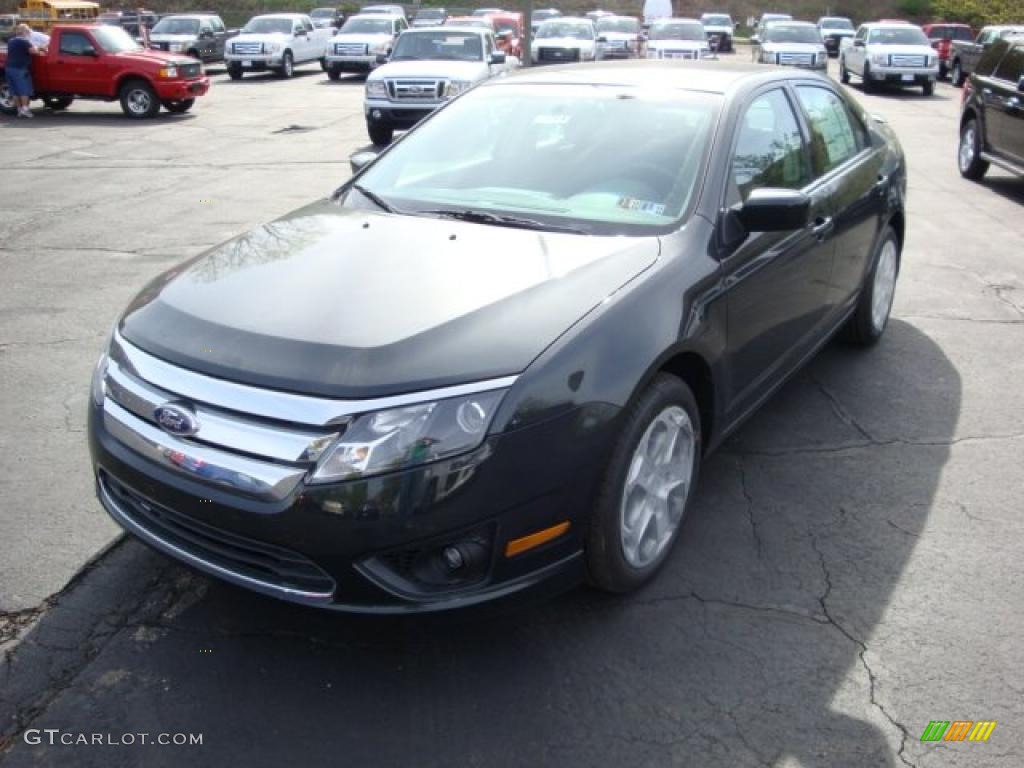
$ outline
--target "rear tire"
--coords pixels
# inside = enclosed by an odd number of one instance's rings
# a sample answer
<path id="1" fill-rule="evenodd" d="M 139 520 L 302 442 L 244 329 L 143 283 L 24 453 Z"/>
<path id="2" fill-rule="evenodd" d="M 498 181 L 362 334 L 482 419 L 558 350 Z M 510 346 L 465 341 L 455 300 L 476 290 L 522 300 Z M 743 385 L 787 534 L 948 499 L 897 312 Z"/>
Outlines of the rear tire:
<path id="1" fill-rule="evenodd" d="M 61 111 L 66 109 L 73 103 L 74 99 L 73 97 L 46 97 L 43 100 L 45 106 L 52 111 Z"/>
<path id="2" fill-rule="evenodd" d="M 124 114 L 131 119 L 141 120 L 155 117 L 159 112 L 161 106 L 154 90 L 146 81 L 138 79 L 132 79 L 123 84 L 119 93 L 120 101 Z"/>
<path id="3" fill-rule="evenodd" d="M 973 181 L 978 181 L 982 179 L 991 165 L 981 158 L 981 140 L 977 119 L 971 118 L 965 122 L 961 129 L 958 150 L 958 169 L 963 177 Z"/>
<path id="4" fill-rule="evenodd" d="M 867 347 L 874 345 L 883 335 L 889 319 L 900 262 L 900 252 L 899 241 L 893 227 L 888 227 L 882 236 L 873 256 L 872 266 L 865 279 L 855 311 L 841 331 L 844 340 L 856 346 Z"/>
<path id="5" fill-rule="evenodd" d="M 602 590 L 619 593 L 635 590 L 654 576 L 664 563 L 675 544 L 693 498 L 698 479 L 701 454 L 701 425 L 696 399 L 685 381 L 662 372 L 628 405 L 623 414 L 623 425 L 596 496 L 585 544 L 586 563 L 591 583 Z"/>
<path id="6" fill-rule="evenodd" d="M 227 66 L 227 73 L 232 80 L 237 81 L 242 79 L 244 73 L 241 65 L 234 63 L 229 63 Z"/>
<path id="7" fill-rule="evenodd" d="M 176 100 L 166 100 L 161 102 L 164 108 L 171 113 L 180 114 L 188 112 L 193 106 L 196 100 L 194 99 Z"/>
<path id="8" fill-rule="evenodd" d="M 959 58 L 953 61 L 951 72 L 951 83 L 957 87 L 962 87 L 965 80 L 965 78 Z"/>
<path id="9" fill-rule="evenodd" d="M 368 124 L 368 134 L 371 141 L 375 146 L 386 147 L 393 141 L 394 129 L 389 126 L 384 126 Z"/>

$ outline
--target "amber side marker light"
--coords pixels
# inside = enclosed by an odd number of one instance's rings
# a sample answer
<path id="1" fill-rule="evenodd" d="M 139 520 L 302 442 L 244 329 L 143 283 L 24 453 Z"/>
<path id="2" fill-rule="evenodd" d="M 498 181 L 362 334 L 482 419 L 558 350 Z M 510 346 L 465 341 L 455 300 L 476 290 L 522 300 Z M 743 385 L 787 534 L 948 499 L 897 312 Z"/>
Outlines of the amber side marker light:
<path id="1" fill-rule="evenodd" d="M 570 523 L 566 521 L 556 525 L 510 541 L 506 544 L 505 557 L 513 557 L 529 550 L 537 547 L 562 535 L 569 529 Z"/>

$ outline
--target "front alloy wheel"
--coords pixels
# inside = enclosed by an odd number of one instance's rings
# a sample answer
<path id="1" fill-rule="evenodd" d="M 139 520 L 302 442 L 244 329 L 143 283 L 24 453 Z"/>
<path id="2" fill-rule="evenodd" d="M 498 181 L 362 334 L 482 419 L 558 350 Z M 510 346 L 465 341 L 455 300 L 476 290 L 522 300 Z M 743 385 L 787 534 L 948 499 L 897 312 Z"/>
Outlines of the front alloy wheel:
<path id="1" fill-rule="evenodd" d="M 294 72 L 294 64 L 292 54 L 286 50 L 282 58 L 282 64 L 279 71 L 281 76 L 285 78 L 291 78 Z"/>
<path id="2" fill-rule="evenodd" d="M 160 104 L 152 87 L 143 80 L 131 80 L 123 86 L 120 93 L 120 100 L 123 111 L 130 119 L 141 119 L 155 117 L 160 109 Z"/>
<path id="3" fill-rule="evenodd" d="M 589 577 L 596 586 L 611 592 L 625 592 L 637 588 L 653 576 L 665 561 L 675 541 L 693 496 L 699 471 L 701 437 L 699 413 L 694 395 L 684 381 L 670 374 L 658 374 L 651 383 L 625 410 L 623 429 L 600 488 L 587 537 L 586 552 Z"/>
<path id="4" fill-rule="evenodd" d="M 980 158 L 980 141 L 977 121 L 971 118 L 962 126 L 958 154 L 958 169 L 963 177 L 975 181 L 979 180 L 986 174 L 990 164 Z"/>

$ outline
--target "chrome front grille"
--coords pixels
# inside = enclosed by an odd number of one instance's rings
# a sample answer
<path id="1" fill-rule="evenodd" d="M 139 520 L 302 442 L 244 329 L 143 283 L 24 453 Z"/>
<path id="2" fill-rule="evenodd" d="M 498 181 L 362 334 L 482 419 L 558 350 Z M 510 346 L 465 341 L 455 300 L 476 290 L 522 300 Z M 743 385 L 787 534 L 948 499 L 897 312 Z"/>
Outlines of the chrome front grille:
<path id="1" fill-rule="evenodd" d="M 263 52 L 263 44 L 259 42 L 237 42 L 232 44 L 232 52 L 236 54 L 259 54 Z"/>
<path id="2" fill-rule="evenodd" d="M 889 57 L 891 66 L 898 67 L 922 67 L 926 66 L 926 57 L 921 55 L 909 55 L 893 54 Z"/>
<path id="3" fill-rule="evenodd" d="M 814 63 L 814 54 L 806 53 L 778 53 L 778 64 L 793 66 L 812 66 Z"/>
<path id="4" fill-rule="evenodd" d="M 386 83 L 389 95 L 392 100 L 399 101 L 432 102 L 442 100 L 445 81 L 433 79 L 387 79 Z"/>
<path id="5" fill-rule="evenodd" d="M 580 58 L 580 49 L 545 47 L 538 48 L 538 59 L 541 61 L 563 61 L 567 62 L 578 61 Z"/>
<path id="6" fill-rule="evenodd" d="M 363 56 L 367 54 L 368 47 L 366 44 L 348 43 L 335 43 L 333 49 L 335 55 L 346 56 Z"/>
<path id="7" fill-rule="evenodd" d="M 202 73 L 202 66 L 198 63 L 191 64 L 179 65 L 178 69 L 179 69 L 182 77 L 186 79 L 198 78 Z"/>
<path id="8" fill-rule="evenodd" d="M 699 58 L 699 54 L 697 50 L 691 49 L 661 49 L 660 52 L 661 58 L 668 59 L 679 59 L 690 60 Z"/>

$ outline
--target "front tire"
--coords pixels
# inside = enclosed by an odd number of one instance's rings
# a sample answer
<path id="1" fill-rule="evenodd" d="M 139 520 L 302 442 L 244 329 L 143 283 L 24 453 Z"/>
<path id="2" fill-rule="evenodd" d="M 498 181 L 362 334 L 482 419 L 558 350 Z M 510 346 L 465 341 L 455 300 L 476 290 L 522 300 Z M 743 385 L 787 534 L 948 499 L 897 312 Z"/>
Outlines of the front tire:
<path id="1" fill-rule="evenodd" d="M 865 93 L 872 93 L 876 90 L 874 81 L 871 79 L 870 72 L 870 66 L 865 62 L 862 75 L 862 88 Z"/>
<path id="2" fill-rule="evenodd" d="M 977 120 L 972 118 L 965 122 L 961 129 L 958 153 L 958 169 L 963 177 L 973 181 L 978 181 L 982 179 L 991 165 L 981 158 L 981 140 Z"/>
<path id="3" fill-rule="evenodd" d="M 330 80 L 335 81 L 340 80 L 342 72 L 341 68 L 336 66 L 330 66 L 327 71 L 327 74 Z"/>
<path id="4" fill-rule="evenodd" d="M 923 94 L 926 96 L 933 96 L 935 87 L 935 82 L 931 80 L 926 80 L 922 85 Z"/>
<path id="5" fill-rule="evenodd" d="M 959 59 L 955 59 L 952 65 L 951 74 L 951 81 L 954 86 L 958 87 L 962 87 L 965 81 L 965 76 L 962 70 L 962 67 Z"/>
<path id="6" fill-rule="evenodd" d="M 872 266 L 863 284 L 856 308 L 843 330 L 842 335 L 847 342 L 859 346 L 866 347 L 874 345 L 882 336 L 887 326 L 891 310 L 900 261 L 900 249 L 898 237 L 891 226 L 885 230 L 874 255 Z"/>
<path id="7" fill-rule="evenodd" d="M 18 110 L 5 78 L 0 77 L 0 113 L 10 116 L 17 116 Z"/>
<path id="8" fill-rule="evenodd" d="M 294 60 L 291 51 L 285 51 L 282 58 L 282 64 L 278 71 L 279 76 L 285 79 L 291 78 L 294 73 Z"/>
<path id="9" fill-rule="evenodd" d="M 385 126 L 368 124 L 368 134 L 371 141 L 375 146 L 385 147 L 389 145 L 393 140 L 394 129 L 389 126 Z"/>
<path id="10" fill-rule="evenodd" d="M 176 100 L 166 100 L 161 102 L 164 108 L 171 113 L 180 114 L 188 112 L 193 106 L 196 100 L 194 99 Z"/>
<path id="11" fill-rule="evenodd" d="M 127 81 L 120 89 L 120 101 L 124 114 L 131 119 L 141 120 L 153 118 L 159 113 L 160 103 L 153 88 L 143 80 L 136 79 Z"/>
<path id="12" fill-rule="evenodd" d="M 845 59 L 840 59 L 840 79 L 843 84 L 850 84 L 850 74 L 848 69 L 846 68 Z"/>
<path id="13" fill-rule="evenodd" d="M 328 72 L 328 65 L 326 57 L 321 57 L 319 61 L 321 69 L 326 72 L 327 70 Z"/>
<path id="14" fill-rule="evenodd" d="M 590 581 L 601 590 L 618 593 L 632 591 L 651 579 L 664 563 L 679 535 L 679 530 L 691 503 L 698 478 L 701 453 L 701 424 L 696 399 L 686 383 L 672 375 L 658 374 L 649 385 L 626 409 L 623 415 L 624 424 L 598 492 L 585 544 L 586 560 Z"/>
<path id="15" fill-rule="evenodd" d="M 242 66 L 236 63 L 229 63 L 227 66 L 227 72 L 231 80 L 237 81 L 242 79 L 244 74 Z"/>
<path id="16" fill-rule="evenodd" d="M 52 111 L 62 111 L 68 108 L 74 101 L 73 97 L 46 97 L 43 100 L 45 106 Z"/>

